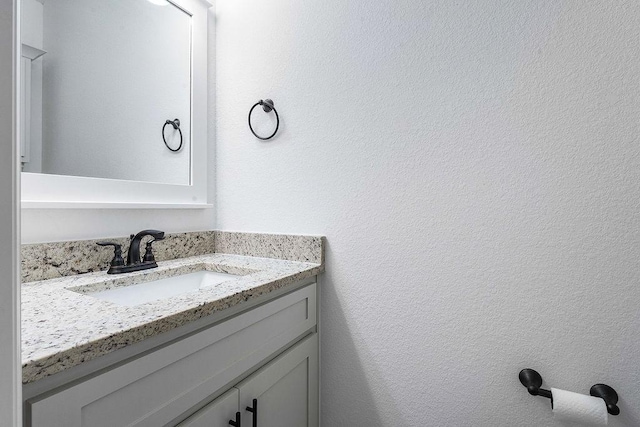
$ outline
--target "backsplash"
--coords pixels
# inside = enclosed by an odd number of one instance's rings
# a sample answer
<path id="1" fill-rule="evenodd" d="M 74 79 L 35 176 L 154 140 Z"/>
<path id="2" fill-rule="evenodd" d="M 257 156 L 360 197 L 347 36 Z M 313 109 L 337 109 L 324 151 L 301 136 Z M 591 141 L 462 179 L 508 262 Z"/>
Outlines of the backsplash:
<path id="1" fill-rule="evenodd" d="M 165 239 L 154 243 L 155 260 L 162 261 L 214 253 L 223 253 L 324 264 L 324 237 L 315 236 L 251 233 L 220 231 L 195 232 L 166 234 Z M 99 246 L 95 243 L 102 241 L 111 241 L 122 245 L 125 259 L 129 241 L 129 237 L 32 244 L 22 245 L 21 252 L 22 283 L 106 270 L 113 256 L 113 249 Z M 148 237 L 143 240 L 141 247 L 143 248 Z"/>
<path id="2" fill-rule="evenodd" d="M 29 244 L 21 246 L 21 259 L 22 279 L 23 283 L 97 271 L 106 270 L 113 256 L 113 248 L 97 246 L 98 241 L 111 241 L 122 245 L 125 259 L 129 241 L 129 237 L 88 240 L 48 243 Z M 153 246 L 155 258 L 159 261 L 214 253 L 215 231 L 205 231 L 203 232 L 176 233 L 166 234 L 164 240 L 154 242 Z M 143 239 L 142 249 L 149 238 Z"/>
<path id="3" fill-rule="evenodd" d="M 294 261 L 324 264 L 324 244 L 325 238 L 321 236 L 294 235 L 216 231 L 215 240 L 215 252 L 269 258 L 273 258 Z"/>

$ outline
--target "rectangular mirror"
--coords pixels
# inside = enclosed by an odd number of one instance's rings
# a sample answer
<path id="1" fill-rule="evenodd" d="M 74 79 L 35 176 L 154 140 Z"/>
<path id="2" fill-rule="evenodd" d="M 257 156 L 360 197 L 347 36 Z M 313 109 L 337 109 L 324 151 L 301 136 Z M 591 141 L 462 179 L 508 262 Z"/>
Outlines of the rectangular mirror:
<path id="1" fill-rule="evenodd" d="M 40 173 L 178 184 L 190 184 L 191 16 L 175 5 L 165 0 L 46 0 L 42 3 L 32 0 L 23 0 L 31 5 L 23 9 L 23 80 L 25 110 L 41 110 L 41 117 L 23 115 L 25 129 L 22 155 L 23 171 Z M 36 32 L 42 36 L 42 42 L 26 32 Z M 36 58 L 31 52 L 40 49 Z M 163 140 L 162 127 L 167 144 Z"/>
<path id="2" fill-rule="evenodd" d="M 23 206 L 39 202 L 96 202 L 206 204 L 207 36 L 207 10 L 212 4 L 204 0 L 22 0 L 21 112 L 21 155 L 23 175 Z"/>

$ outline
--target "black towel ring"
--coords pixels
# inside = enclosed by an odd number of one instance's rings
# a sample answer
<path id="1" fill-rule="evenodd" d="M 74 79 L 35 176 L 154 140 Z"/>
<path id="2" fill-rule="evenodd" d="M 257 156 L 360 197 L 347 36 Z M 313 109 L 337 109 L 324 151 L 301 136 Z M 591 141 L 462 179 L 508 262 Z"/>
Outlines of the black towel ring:
<path id="1" fill-rule="evenodd" d="M 275 136 L 279 128 L 279 116 L 277 112 L 271 99 L 266 99 L 264 100 L 260 100 L 255 104 L 251 108 L 249 112 L 248 119 L 249 128 L 256 138 L 263 140 L 268 140 Z M 253 111 L 258 105 L 261 105 L 263 109 L 266 113 L 273 111 L 275 114 L 277 120 L 276 127 L 274 131 L 270 136 L 266 137 L 262 137 L 256 134 L 252 127 L 251 120 L 251 115 Z"/>
<path id="2" fill-rule="evenodd" d="M 173 152 L 177 152 L 181 150 L 183 143 L 183 136 L 180 127 L 180 120 L 176 118 L 175 120 L 167 120 L 163 126 L 162 131 L 162 137 L 165 145 L 169 150 Z M 169 146 L 165 137 L 165 129 L 167 125 L 171 125 L 174 129 L 174 130 L 178 130 L 180 137 L 180 144 L 178 148 L 174 149 Z"/>

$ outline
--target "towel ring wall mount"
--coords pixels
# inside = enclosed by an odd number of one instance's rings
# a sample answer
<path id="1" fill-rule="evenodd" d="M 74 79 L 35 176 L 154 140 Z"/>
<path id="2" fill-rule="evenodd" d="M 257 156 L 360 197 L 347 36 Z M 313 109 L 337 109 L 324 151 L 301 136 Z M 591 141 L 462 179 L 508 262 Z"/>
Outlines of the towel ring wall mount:
<path id="1" fill-rule="evenodd" d="M 260 100 L 252 106 L 249 112 L 248 117 L 248 124 L 251 131 L 255 137 L 261 140 L 267 140 L 273 138 L 276 134 L 279 128 L 279 116 L 272 100 L 270 99 L 266 99 L 264 100 Z M 261 105 L 264 112 L 269 113 L 273 111 L 276 117 L 276 126 L 274 132 L 270 136 L 266 137 L 262 137 L 257 134 L 254 130 L 252 126 L 251 120 L 251 116 L 254 109 L 260 105 Z"/>
<path id="2" fill-rule="evenodd" d="M 182 132 L 180 128 L 180 120 L 177 118 L 173 120 L 166 120 L 162 128 L 162 137 L 165 145 L 170 151 L 175 152 L 180 151 L 183 145 L 183 136 Z M 167 125 L 172 125 L 173 129 L 178 131 L 180 136 L 180 142 L 179 147 L 175 149 L 171 148 L 167 142 L 165 135 L 165 129 Z"/>

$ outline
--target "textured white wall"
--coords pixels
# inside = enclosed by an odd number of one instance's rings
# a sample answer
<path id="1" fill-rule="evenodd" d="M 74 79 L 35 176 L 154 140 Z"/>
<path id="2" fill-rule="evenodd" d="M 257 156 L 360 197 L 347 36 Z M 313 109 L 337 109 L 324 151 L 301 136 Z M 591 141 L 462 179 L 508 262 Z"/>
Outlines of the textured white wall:
<path id="1" fill-rule="evenodd" d="M 188 14 L 169 4 L 161 7 L 146 0 L 84 0 L 56 0 L 44 2 L 44 48 L 47 52 L 43 58 L 43 173 L 132 180 L 188 185 L 190 180 L 191 60 L 191 20 Z M 178 152 L 171 152 L 164 146 L 161 131 L 166 120 L 180 119 L 184 142 L 183 148 Z M 165 134 L 172 147 L 179 147 L 179 135 L 168 125 Z"/>
<path id="2" fill-rule="evenodd" d="M 219 229 L 326 234 L 328 238 L 327 271 L 322 282 L 322 413 L 324 426 L 554 427 L 548 400 L 530 397 L 516 379 L 520 368 L 536 367 L 551 386 L 587 393 L 593 383 L 606 382 L 618 389 L 623 414 L 610 422 L 612 426 L 640 426 L 640 212 L 640 68 L 640 3 L 635 1 L 466 1 L 400 0 L 362 1 L 219 0 L 217 6 L 217 212 Z M 283 121 L 280 134 L 272 142 L 259 142 L 247 130 L 246 113 L 255 100 L 272 97 Z"/>

